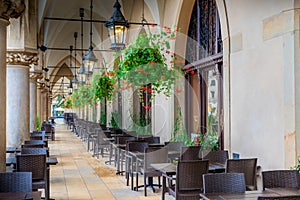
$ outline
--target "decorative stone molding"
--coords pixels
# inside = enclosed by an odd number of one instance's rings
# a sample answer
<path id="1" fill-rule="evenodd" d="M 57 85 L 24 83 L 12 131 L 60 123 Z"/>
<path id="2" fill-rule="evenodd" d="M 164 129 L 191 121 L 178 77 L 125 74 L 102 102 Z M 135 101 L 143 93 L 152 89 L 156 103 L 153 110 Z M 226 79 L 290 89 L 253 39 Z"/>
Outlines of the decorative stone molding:
<path id="1" fill-rule="evenodd" d="M 25 10 L 26 6 L 25 5 L 25 0 L 1 0 L 0 3 L 0 18 L 4 18 L 3 19 L 9 20 L 9 18 L 16 18 L 20 17 Z"/>
<path id="2" fill-rule="evenodd" d="M 37 65 L 38 63 L 38 57 L 36 53 L 20 52 L 7 52 L 6 61 L 7 64 L 14 65 L 26 65 L 28 66 L 32 64 Z"/>

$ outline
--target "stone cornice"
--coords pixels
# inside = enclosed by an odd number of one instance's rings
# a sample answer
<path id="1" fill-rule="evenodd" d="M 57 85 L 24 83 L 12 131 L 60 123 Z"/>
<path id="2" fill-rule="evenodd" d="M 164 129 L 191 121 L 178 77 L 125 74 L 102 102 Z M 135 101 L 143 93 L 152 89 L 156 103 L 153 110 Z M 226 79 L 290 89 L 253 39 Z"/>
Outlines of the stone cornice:
<path id="1" fill-rule="evenodd" d="M 36 53 L 24 52 L 7 51 L 6 59 L 6 63 L 12 65 L 26 65 L 28 66 L 32 64 L 37 65 L 38 63 L 38 55 Z"/>
<path id="2" fill-rule="evenodd" d="M 8 20 L 11 18 L 16 18 L 20 17 L 25 10 L 26 6 L 25 5 L 25 1 L 23 0 L 1 0 L 0 3 L 0 18 L 2 18 L 6 20 Z"/>

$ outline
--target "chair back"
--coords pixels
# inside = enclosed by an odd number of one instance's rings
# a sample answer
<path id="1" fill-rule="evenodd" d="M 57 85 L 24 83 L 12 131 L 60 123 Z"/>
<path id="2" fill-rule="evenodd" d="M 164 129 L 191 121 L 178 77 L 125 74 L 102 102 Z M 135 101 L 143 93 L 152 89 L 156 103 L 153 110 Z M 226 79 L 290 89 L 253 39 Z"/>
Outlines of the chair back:
<path id="1" fill-rule="evenodd" d="M 184 142 L 165 142 L 165 147 L 166 147 L 168 151 L 180 151 L 181 147 L 184 146 Z"/>
<path id="2" fill-rule="evenodd" d="M 215 173 L 213 174 L 204 174 L 203 177 L 203 181 L 204 193 L 244 193 L 246 190 L 244 175 L 243 173 Z"/>
<path id="3" fill-rule="evenodd" d="M 21 154 L 37 154 L 48 155 L 48 153 L 47 148 L 21 148 Z"/>
<path id="4" fill-rule="evenodd" d="M 45 180 L 46 176 L 46 155 L 42 154 L 23 154 L 19 155 L 16 155 L 16 171 L 21 172 L 32 172 L 32 180 Z"/>
<path id="5" fill-rule="evenodd" d="M 52 131 L 52 124 L 48 123 L 43 123 L 42 126 L 42 130 L 43 130 L 47 133 L 51 133 Z"/>
<path id="6" fill-rule="evenodd" d="M 32 173 L 30 172 L 3 172 L 1 173 L 0 174 L 0 192 L 31 192 L 32 190 Z"/>
<path id="7" fill-rule="evenodd" d="M 300 195 L 281 195 L 279 196 L 260 196 L 256 199 L 259 200 L 298 200 L 300 199 Z"/>
<path id="8" fill-rule="evenodd" d="M 150 144 L 159 144 L 160 142 L 160 137 L 158 136 L 152 136 L 150 137 L 146 137 L 142 139 Z"/>
<path id="9" fill-rule="evenodd" d="M 178 163 L 176 171 L 177 178 L 176 179 L 176 193 L 182 191 L 186 191 L 186 190 L 190 191 L 193 190 L 199 190 L 199 192 L 203 192 L 203 182 L 202 178 L 203 174 L 207 174 L 208 173 L 209 165 L 209 161 L 207 160 L 180 160 Z"/>
<path id="10" fill-rule="evenodd" d="M 42 148 L 46 145 L 44 144 L 25 144 L 21 145 L 21 148 Z"/>
<path id="11" fill-rule="evenodd" d="M 296 170 L 274 170 L 272 171 L 263 171 L 262 174 L 262 182 L 263 190 L 265 190 L 265 188 L 300 188 L 300 181 L 299 172 Z"/>
<path id="12" fill-rule="evenodd" d="M 147 173 L 148 170 L 153 171 L 152 166 L 151 168 L 150 164 L 161 163 L 167 163 L 168 161 L 168 152 L 166 148 L 156 147 L 149 147 L 145 149 L 144 154 L 144 171 L 146 171 Z"/>
<path id="13" fill-rule="evenodd" d="M 228 159 L 226 163 L 226 173 L 244 173 L 246 185 L 246 189 L 249 190 L 257 190 L 257 180 L 256 176 L 257 162 L 257 158 L 250 158 L 248 159 Z"/>
<path id="14" fill-rule="evenodd" d="M 135 140 L 137 138 L 133 136 L 117 136 L 116 139 L 116 144 L 126 144 L 126 140 L 127 141 Z"/>
<path id="15" fill-rule="evenodd" d="M 202 146 L 182 146 L 181 149 L 180 156 L 180 160 L 198 160 L 200 159 L 201 147 Z"/>
<path id="16" fill-rule="evenodd" d="M 229 157 L 228 151 L 226 150 L 221 150 L 217 151 L 211 151 L 206 155 L 202 158 L 204 159 L 208 159 L 211 162 L 219 163 L 225 165 L 226 163 L 226 161 Z"/>
<path id="17" fill-rule="evenodd" d="M 41 135 L 30 135 L 30 140 L 44 140 L 44 139 L 43 135 L 39 134 Z"/>
<path id="18" fill-rule="evenodd" d="M 126 145 L 126 151 L 137 152 L 144 152 L 146 148 L 150 147 L 149 146 L 149 143 L 148 142 L 140 141 L 128 141 Z"/>
<path id="19" fill-rule="evenodd" d="M 45 145 L 44 141 L 42 140 L 25 140 L 24 143 L 26 146 L 28 144 L 39 145 L 42 144 L 40 145 Z"/>

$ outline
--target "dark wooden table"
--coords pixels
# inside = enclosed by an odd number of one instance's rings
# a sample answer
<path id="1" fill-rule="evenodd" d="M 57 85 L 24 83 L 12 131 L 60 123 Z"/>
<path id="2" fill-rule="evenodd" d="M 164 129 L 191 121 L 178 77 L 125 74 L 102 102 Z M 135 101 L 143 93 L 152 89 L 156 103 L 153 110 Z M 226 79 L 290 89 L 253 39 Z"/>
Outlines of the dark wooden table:
<path id="1" fill-rule="evenodd" d="M 10 192 L 0 193 L 0 200 L 40 200 L 41 198 L 41 191 L 35 191 L 33 192 Z"/>
<path id="2" fill-rule="evenodd" d="M 20 153 L 21 152 L 21 148 L 13 147 L 6 147 L 6 153 Z"/>
<path id="3" fill-rule="evenodd" d="M 166 199 L 165 198 L 166 186 L 166 176 L 171 176 L 176 175 L 176 165 L 173 163 L 161 163 L 157 164 L 151 164 L 151 168 L 152 166 L 154 169 L 159 171 L 162 172 L 163 176 L 162 185 L 162 200 Z M 218 172 L 226 168 L 225 167 L 225 166 L 221 164 L 217 163 L 210 163 L 209 166 L 209 172 L 211 173 Z"/>
<path id="4" fill-rule="evenodd" d="M 58 162 L 56 157 L 48 157 L 47 156 L 46 161 L 47 166 L 52 165 L 56 165 Z M 6 166 L 16 165 L 16 158 L 15 156 L 11 156 L 7 158 L 6 159 Z"/>
<path id="5" fill-rule="evenodd" d="M 274 193 L 281 195 L 300 195 L 300 189 L 292 188 L 266 188 L 266 191 Z"/>
<path id="6" fill-rule="evenodd" d="M 204 200 L 242 200 L 255 200 L 260 196 L 268 196 L 277 197 L 281 195 L 274 193 L 270 191 L 247 191 L 244 193 L 222 193 L 204 194 L 200 194 L 200 197 Z"/>

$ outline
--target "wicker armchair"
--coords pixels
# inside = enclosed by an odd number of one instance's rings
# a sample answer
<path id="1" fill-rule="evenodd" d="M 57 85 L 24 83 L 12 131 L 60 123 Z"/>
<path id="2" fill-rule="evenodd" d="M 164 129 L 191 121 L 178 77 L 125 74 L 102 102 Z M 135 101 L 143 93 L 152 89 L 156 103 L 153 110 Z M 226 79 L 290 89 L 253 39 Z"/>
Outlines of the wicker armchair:
<path id="1" fill-rule="evenodd" d="M 244 193 L 246 190 L 244 175 L 243 173 L 215 173 L 213 174 L 204 174 L 203 177 L 203 181 L 204 193 Z"/>
<path id="2" fill-rule="evenodd" d="M 182 148 L 181 146 L 180 160 L 198 160 L 200 159 L 199 155 L 200 157 L 201 146 L 183 146 Z"/>
<path id="3" fill-rule="evenodd" d="M 170 195 L 171 195 L 177 199 L 175 200 L 180 199 L 199 200 L 199 194 L 203 192 L 203 185 L 202 178 L 203 174 L 207 174 L 208 173 L 209 165 L 209 161 L 207 160 L 180 160 L 178 163 L 176 171 L 176 182 L 175 186 L 169 186 L 168 190 Z M 168 179 L 172 179 L 172 177 L 167 176 Z"/>
<path id="4" fill-rule="evenodd" d="M 173 160 L 178 159 L 180 155 L 180 150 L 183 145 L 184 147 L 184 142 L 165 142 L 165 148 L 167 148 L 168 152 L 179 152 L 171 155 L 169 155 L 169 158 L 170 162 L 173 162 Z"/>
<path id="5" fill-rule="evenodd" d="M 110 150 L 111 145 L 109 141 L 105 141 L 104 138 L 106 138 L 106 136 L 101 128 L 95 128 L 95 140 L 93 144 L 93 156 L 97 156 L 99 158 L 100 153 L 103 158 L 104 154 L 104 148 L 106 148 Z"/>
<path id="6" fill-rule="evenodd" d="M 246 185 L 246 190 L 257 190 L 257 181 L 256 176 L 257 162 L 257 158 L 252 158 L 248 159 L 228 159 L 226 163 L 226 173 L 244 173 Z"/>
<path id="7" fill-rule="evenodd" d="M 42 154 L 23 154 L 19 155 L 16 155 L 16 171 L 19 172 L 32 172 L 32 189 L 35 190 L 42 188 L 45 190 L 45 199 L 48 200 L 49 198 L 48 183 L 49 183 L 47 174 L 46 159 L 46 155 Z"/>
<path id="8" fill-rule="evenodd" d="M 226 150 L 220 150 L 218 151 L 211 151 L 206 155 L 202 158 L 204 159 L 208 159 L 211 163 L 212 162 L 223 164 L 225 165 L 226 164 L 226 160 L 229 158 L 228 151 Z"/>
<path id="9" fill-rule="evenodd" d="M 2 172 L 4 173 L 0 173 L 0 192 L 31 192 L 32 190 L 32 173 L 30 172 Z"/>
<path id="10" fill-rule="evenodd" d="M 158 185 L 160 188 L 160 176 L 162 176 L 162 173 L 154 169 L 150 166 L 150 164 L 159 163 L 164 163 L 168 162 L 168 152 L 166 148 L 154 147 L 148 147 L 150 148 L 146 148 L 144 152 L 144 158 L 142 166 L 140 169 L 141 174 L 143 175 L 144 183 L 144 196 L 147 196 L 147 186 L 153 187 L 152 188 L 153 192 L 155 192 L 153 181 L 153 177 L 158 177 Z M 148 185 L 146 181 L 148 177 Z M 138 179 L 136 181 L 138 184 Z"/>
<path id="11" fill-rule="evenodd" d="M 145 150 L 145 149 L 149 147 L 149 143 L 142 141 L 129 141 L 126 143 L 125 160 L 125 164 L 126 180 L 127 180 L 126 184 L 128 187 L 129 183 L 129 174 L 131 178 L 131 188 L 133 191 L 133 174 L 136 173 L 137 173 L 137 169 L 133 166 L 136 164 L 136 158 L 131 156 L 129 153 L 130 152 L 139 152 L 143 153 Z"/>
<path id="12" fill-rule="evenodd" d="M 256 199 L 259 200 L 298 200 L 300 199 L 300 195 L 289 195 L 285 196 L 276 196 L 278 197 L 270 196 L 260 196 Z"/>
<path id="13" fill-rule="evenodd" d="M 263 171 L 262 174 L 262 182 L 263 190 L 265 190 L 265 188 L 300 188 L 300 179 L 299 172 L 296 170 L 275 170 L 273 171 Z"/>

